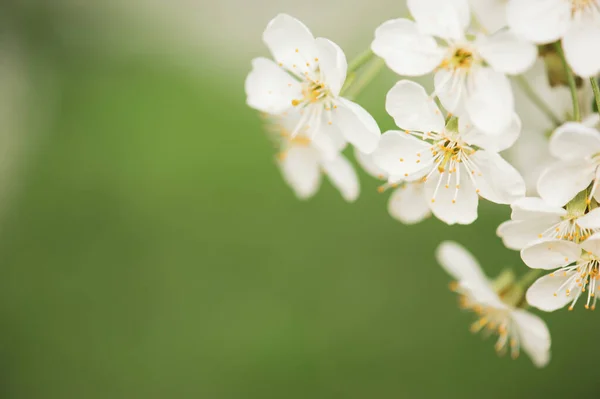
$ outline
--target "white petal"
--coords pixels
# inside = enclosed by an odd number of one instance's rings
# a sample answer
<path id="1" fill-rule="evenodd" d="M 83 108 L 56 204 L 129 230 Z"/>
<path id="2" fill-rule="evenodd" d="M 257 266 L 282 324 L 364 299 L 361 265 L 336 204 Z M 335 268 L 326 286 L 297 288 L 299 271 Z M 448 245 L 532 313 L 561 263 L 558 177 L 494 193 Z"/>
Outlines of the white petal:
<path id="1" fill-rule="evenodd" d="M 507 30 L 503 30 L 489 37 L 483 37 L 478 41 L 477 46 L 479 53 L 494 70 L 511 75 L 515 75 L 523 73 L 533 65 L 537 56 L 537 48 L 534 44 L 519 38 L 513 33 Z"/>
<path id="2" fill-rule="evenodd" d="M 375 38 L 371 45 L 372 51 L 384 60 L 389 68 L 398 74 L 406 76 L 420 76 L 431 72 L 442 62 L 444 55 L 444 49 L 438 47 L 437 43 L 433 37 L 420 33 L 416 24 L 412 21 L 405 19 L 394 19 L 386 22 L 377 28 L 375 34 Z"/>
<path id="3" fill-rule="evenodd" d="M 247 104 L 251 107 L 260 111 L 272 114 L 278 114 L 292 107 L 292 100 L 302 97 L 300 84 L 290 75 L 283 70 L 271 60 L 264 58 L 257 58 L 252 61 L 253 69 L 246 78 L 245 85 L 245 90 L 247 97 Z"/>
<path id="4" fill-rule="evenodd" d="M 465 114 L 465 100 L 467 93 L 467 89 L 466 85 L 467 81 L 467 76 L 464 72 L 460 70 L 457 72 L 445 69 L 439 69 L 434 76 L 434 82 L 435 92 L 441 103 L 446 110 L 454 114 L 461 115 Z"/>
<path id="5" fill-rule="evenodd" d="M 322 81 L 326 84 L 334 96 L 338 96 L 346 79 L 347 67 L 347 62 L 345 54 L 339 46 L 330 40 L 322 38 L 316 38 L 316 44 L 318 52 L 318 63 Z"/>
<path id="6" fill-rule="evenodd" d="M 479 194 L 484 198 L 490 201 L 501 204 L 509 204 L 520 198 L 525 196 L 525 182 L 517 170 L 496 153 L 483 150 L 479 150 L 469 158 L 475 166 L 475 174 L 470 171 L 475 179 Z"/>
<path id="7" fill-rule="evenodd" d="M 354 151 L 355 157 L 358 163 L 363 169 L 366 172 L 373 177 L 380 179 L 388 179 L 388 174 L 375 163 L 373 152 L 372 154 L 365 154 L 361 152 L 355 148 Z"/>
<path id="8" fill-rule="evenodd" d="M 325 172 L 332 183 L 340 192 L 345 200 L 349 202 L 355 201 L 358 197 L 360 191 L 360 187 L 358 177 L 352 165 L 344 156 L 341 155 L 331 161 L 323 162 L 322 166 Z"/>
<path id="9" fill-rule="evenodd" d="M 323 159 L 332 160 L 337 157 L 340 152 L 346 147 L 347 143 L 340 131 L 338 126 L 334 125 L 330 125 L 324 120 L 323 120 L 317 134 L 312 137 L 312 145 L 321 152 Z"/>
<path id="10" fill-rule="evenodd" d="M 395 190 L 390 197 L 388 203 L 388 210 L 391 216 L 403 223 L 408 225 L 417 223 L 432 215 L 425 195 L 423 183 L 405 183 L 403 186 Z"/>
<path id="11" fill-rule="evenodd" d="M 313 71 L 317 65 L 313 60 L 319 56 L 314 37 L 308 28 L 300 21 L 286 14 L 280 14 L 273 19 L 269 23 L 263 34 L 263 40 L 271 52 L 277 63 L 285 66 L 288 70 L 296 72 L 300 74 Z"/>
<path id="12" fill-rule="evenodd" d="M 552 223 L 559 222 L 562 216 L 567 214 L 566 210 L 561 207 L 551 205 L 547 203 L 542 199 L 537 197 L 523 197 L 512 203 L 511 206 L 512 211 L 511 218 L 514 220 L 521 220 L 542 219 L 547 220 Z"/>
<path id="13" fill-rule="evenodd" d="M 484 274 L 478 262 L 471 253 L 466 250 L 462 245 L 451 241 L 445 241 L 440 244 L 436 250 L 435 255 L 438 262 L 453 278 L 460 282 L 468 282 L 471 286 L 479 288 L 484 288 L 489 285 L 488 279 Z"/>
<path id="14" fill-rule="evenodd" d="M 568 161 L 558 162 L 549 167 L 541 174 L 537 185 L 537 189 L 540 195 L 547 203 L 557 206 L 563 206 L 588 186 L 594 177 L 594 165 L 584 160 L 576 160 L 574 161 Z"/>
<path id="15" fill-rule="evenodd" d="M 596 129 L 588 127 L 580 123 L 574 122 L 567 122 L 555 130 L 551 137 L 549 147 L 552 155 L 560 159 L 566 160 L 571 159 L 579 159 L 583 157 L 591 156 L 600 152 L 600 132 Z"/>
<path id="16" fill-rule="evenodd" d="M 441 38 L 457 40 L 464 38 L 464 32 L 469 25 L 471 16 L 469 5 L 467 0 L 408 0 L 407 5 L 411 14 L 416 21 L 421 32 L 437 36 Z"/>
<path id="17" fill-rule="evenodd" d="M 512 312 L 511 316 L 517 327 L 519 334 L 521 348 L 529 355 L 533 362 L 538 367 L 543 367 L 547 365 L 550 359 L 550 351 L 551 341 L 549 329 L 544 321 L 538 316 L 521 309 L 517 309 Z"/>
<path id="18" fill-rule="evenodd" d="M 438 132 L 442 132 L 444 128 L 445 124 L 444 118 L 436 104 L 427 94 L 424 88 L 417 83 L 406 80 L 401 80 L 387 93 L 386 102 L 386 111 L 394 118 L 396 125 L 405 130 L 425 132 L 433 131 Z"/>
<path id="19" fill-rule="evenodd" d="M 570 272 L 565 277 L 562 273 L 554 275 L 547 275 L 539 279 L 531 285 L 526 294 L 526 301 L 532 306 L 547 312 L 551 312 L 562 308 L 572 301 L 572 300 L 579 293 L 573 290 L 568 297 L 566 294 L 566 287 L 559 290 L 559 288 L 576 272 Z"/>
<path id="20" fill-rule="evenodd" d="M 471 224 L 477 219 L 478 196 L 465 170 L 460 170 L 460 181 L 457 180 L 459 174 L 455 172 L 451 173 L 447 170 L 441 173 L 436 169 L 425 183 L 426 198 L 430 203 L 430 207 L 433 213 L 437 218 L 450 225 L 455 224 Z"/>
<path id="21" fill-rule="evenodd" d="M 600 208 L 596 208 L 583 216 L 578 218 L 576 222 L 579 227 L 586 229 L 600 229 Z"/>
<path id="22" fill-rule="evenodd" d="M 284 158 L 280 162 L 280 166 L 284 179 L 294 190 L 297 196 L 301 199 L 306 199 L 314 195 L 320 186 L 321 176 L 319 161 L 319 156 L 317 151 L 310 147 L 293 146 L 286 153 Z"/>
<path id="23" fill-rule="evenodd" d="M 510 0 L 507 9 L 507 18 L 509 26 L 515 33 L 524 38 L 539 44 L 549 43 L 560 39 L 567 31 L 571 22 L 571 5 L 569 1 L 561 0 Z"/>
<path id="24" fill-rule="evenodd" d="M 476 17 L 478 22 L 487 30 L 492 33 L 497 31 L 507 25 L 506 14 L 506 1 L 502 0 L 471 0 L 470 2 L 471 8 Z"/>
<path id="25" fill-rule="evenodd" d="M 566 58 L 573 71 L 579 76 L 584 77 L 590 77 L 596 75 L 600 72 L 600 52 L 596 51 L 590 51 L 590 49 L 597 49 L 598 43 L 600 43 L 600 26 L 596 23 L 578 23 L 573 25 L 567 32 L 564 37 L 562 42 Z M 591 6 L 590 7 L 598 7 L 597 5 Z"/>
<path id="26" fill-rule="evenodd" d="M 500 134 L 507 130 L 513 120 L 514 110 L 514 100 L 509 80 L 501 73 L 486 67 L 482 67 L 471 72 L 467 85 L 471 90 L 466 98 L 465 107 L 474 125 L 487 134 Z"/>
<path id="27" fill-rule="evenodd" d="M 498 135 L 492 135 L 486 134 L 474 127 L 472 123 L 466 115 L 459 118 L 459 130 L 464 141 L 482 148 L 489 151 L 496 152 L 500 152 L 512 147 L 520 135 L 522 126 L 521 124 L 521 120 L 517 114 L 513 113 L 512 122 L 505 131 Z"/>
<path id="28" fill-rule="evenodd" d="M 337 125 L 347 141 L 351 143 L 361 151 L 365 153 L 372 153 L 377 147 L 381 134 L 379 127 L 373 117 L 363 108 L 357 104 L 344 98 L 340 98 L 338 104 L 338 108 L 333 111 L 333 123 Z"/>
<path id="29" fill-rule="evenodd" d="M 600 233 L 595 233 L 580 244 L 581 248 L 589 252 L 590 252 L 596 256 L 600 256 Z"/>
<path id="30" fill-rule="evenodd" d="M 520 250 L 538 241 L 540 234 L 544 232 L 555 224 L 555 221 L 551 219 L 542 218 L 538 219 L 508 221 L 501 224 L 497 230 L 497 235 L 502 238 L 503 243 L 507 248 L 515 250 Z"/>
<path id="31" fill-rule="evenodd" d="M 521 252 L 521 258 L 527 266 L 537 269 L 551 270 L 568 265 L 578 260 L 582 252 L 579 245 L 570 241 L 560 240 L 549 240 L 545 241 L 540 241 L 525 248 Z"/>
<path id="32" fill-rule="evenodd" d="M 398 131 L 388 131 L 382 135 L 378 147 L 373 154 L 373 158 L 376 164 L 389 175 L 394 176 L 406 177 L 421 170 L 423 166 L 431 161 L 431 144 L 421 140 L 411 135 Z"/>

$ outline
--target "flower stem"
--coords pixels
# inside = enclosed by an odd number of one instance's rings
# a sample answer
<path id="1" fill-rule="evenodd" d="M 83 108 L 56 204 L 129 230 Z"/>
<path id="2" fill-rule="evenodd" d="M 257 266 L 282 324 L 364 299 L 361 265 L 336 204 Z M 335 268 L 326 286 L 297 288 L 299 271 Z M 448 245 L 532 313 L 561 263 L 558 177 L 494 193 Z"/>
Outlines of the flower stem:
<path id="1" fill-rule="evenodd" d="M 550 119 L 555 126 L 558 126 L 562 124 L 562 121 L 556 116 L 552 110 L 546 103 L 543 99 L 538 96 L 533 89 L 522 75 L 515 77 L 517 82 L 522 89 L 530 100 Z"/>
<path id="2" fill-rule="evenodd" d="M 347 74 L 349 75 L 357 70 L 363 66 L 367 63 L 374 57 L 374 53 L 369 49 L 367 49 L 367 50 L 357 56 L 349 65 L 347 70 Z"/>
<path id="3" fill-rule="evenodd" d="M 576 85 L 574 73 L 569 66 L 565 57 L 565 55 L 560 42 L 555 42 L 555 48 L 557 52 L 561 59 L 565 72 L 569 86 L 571 94 L 573 106 L 573 117 L 575 121 L 581 121 L 581 117 Z"/>
<path id="4" fill-rule="evenodd" d="M 598 82 L 595 77 L 591 77 L 590 79 L 593 91 L 598 112 L 600 112 L 600 90 L 598 84 Z"/>
<path id="5" fill-rule="evenodd" d="M 518 284 L 521 287 L 525 290 L 536 280 L 540 277 L 543 272 L 543 270 L 537 269 L 532 269 L 524 275 L 519 279 Z"/>
<path id="6" fill-rule="evenodd" d="M 355 98 L 379 73 L 384 65 L 384 61 L 379 58 L 373 60 L 357 78 L 353 80 L 351 85 L 345 87 L 342 91 L 342 96 L 346 98 L 351 100 Z"/>

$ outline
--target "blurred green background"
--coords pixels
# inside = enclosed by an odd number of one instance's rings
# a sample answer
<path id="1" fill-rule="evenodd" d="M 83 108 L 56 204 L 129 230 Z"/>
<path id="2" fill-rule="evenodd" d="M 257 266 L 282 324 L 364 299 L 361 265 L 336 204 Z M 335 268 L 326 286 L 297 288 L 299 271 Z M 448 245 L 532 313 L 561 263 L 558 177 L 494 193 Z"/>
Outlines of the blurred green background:
<path id="1" fill-rule="evenodd" d="M 0 61 L 1 82 L 19 83 L 27 88 L 8 91 L 3 83 L 1 101 L 10 111 L 1 113 L 4 165 L 0 251 L 0 396 L 6 398 L 411 398 L 598 397 L 598 316 L 582 309 L 543 315 L 552 330 L 553 360 L 547 368 L 538 371 L 524 354 L 517 361 L 495 356 L 492 340 L 468 332 L 472 316 L 459 310 L 447 276 L 435 262 L 433 252 L 441 240 L 452 239 L 464 244 L 478 257 L 491 277 L 508 265 L 521 275 L 527 271 L 517 253 L 504 249 L 494 228 L 509 216 L 509 208 L 482 204 L 479 220 L 472 226 L 451 228 L 433 219 L 410 228 L 392 220 L 386 212 L 387 195 L 375 192 L 379 183 L 361 173 L 362 193 L 357 203 L 349 204 L 327 183 L 313 200 L 300 203 L 284 183 L 274 163 L 274 153 L 256 114 L 245 106 L 243 82 L 253 56 L 264 54 L 259 35 L 271 14 L 252 21 L 256 45 L 250 49 L 232 40 L 228 50 L 239 58 L 214 57 L 215 44 L 200 45 L 192 58 L 169 52 L 168 40 L 135 52 L 114 40 L 116 26 L 101 21 L 81 37 L 74 33 L 89 25 L 78 18 L 82 10 L 31 1 L 2 2 L 4 55 Z M 394 126 L 384 110 L 384 94 L 398 78 L 387 71 L 358 99 L 386 129 Z M 366 25 L 339 41 L 350 59 L 369 44 L 372 25 Z M 151 29 L 132 32 L 142 39 Z"/>

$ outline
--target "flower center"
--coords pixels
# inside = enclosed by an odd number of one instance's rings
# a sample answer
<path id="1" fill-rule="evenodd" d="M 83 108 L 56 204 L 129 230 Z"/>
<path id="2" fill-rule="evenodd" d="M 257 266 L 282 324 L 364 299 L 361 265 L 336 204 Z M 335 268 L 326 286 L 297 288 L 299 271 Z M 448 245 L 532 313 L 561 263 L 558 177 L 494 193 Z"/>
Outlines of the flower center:
<path id="1" fill-rule="evenodd" d="M 537 236 L 540 238 L 566 240 L 577 242 L 583 241 L 594 233 L 596 230 L 581 228 L 577 223 L 577 217 L 569 216 L 563 216 L 563 220 L 548 228 Z"/>
<path id="2" fill-rule="evenodd" d="M 564 267 L 549 275 L 553 277 L 557 274 L 567 277 L 563 283 L 554 294 L 554 296 L 563 295 L 562 290 L 567 297 L 573 295 L 574 298 L 568 310 L 572 310 L 581 296 L 587 291 L 587 300 L 585 308 L 595 310 L 597 300 L 596 291 L 599 287 L 600 273 L 600 260 L 590 253 L 584 252 L 579 261 L 573 265 Z"/>
<path id="3" fill-rule="evenodd" d="M 570 0 L 571 6 L 571 11 L 573 15 L 579 12 L 596 9 L 597 12 L 598 10 L 598 0 Z"/>
<path id="4" fill-rule="evenodd" d="M 453 49 L 448 57 L 444 59 L 440 65 L 441 68 L 451 70 L 455 70 L 460 69 L 469 70 L 473 65 L 476 61 L 476 57 L 474 52 L 468 48 L 462 47 L 458 47 Z"/>
<path id="5" fill-rule="evenodd" d="M 323 83 L 318 80 L 313 81 L 313 80 L 307 78 L 303 83 L 302 88 L 302 93 L 303 97 L 300 99 L 296 99 L 292 100 L 292 105 L 295 107 L 301 106 L 305 106 L 330 99 L 331 98 L 331 94 L 327 87 Z"/>

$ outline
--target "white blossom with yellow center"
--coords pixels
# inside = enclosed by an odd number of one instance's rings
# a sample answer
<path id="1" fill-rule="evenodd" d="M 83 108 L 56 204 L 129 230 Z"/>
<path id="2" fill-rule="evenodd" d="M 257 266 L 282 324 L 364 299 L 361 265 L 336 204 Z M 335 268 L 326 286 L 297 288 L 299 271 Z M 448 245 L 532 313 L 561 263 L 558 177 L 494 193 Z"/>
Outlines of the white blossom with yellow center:
<path id="1" fill-rule="evenodd" d="M 374 53 L 383 58 L 390 69 L 403 76 L 421 76 L 434 72 L 435 93 L 431 96 L 437 96 L 448 111 L 460 116 L 465 115 L 484 133 L 498 135 L 507 130 L 513 121 L 514 99 L 510 83 L 506 76 L 521 74 L 534 64 L 537 52 L 535 46 L 506 30 L 499 31 L 491 36 L 480 35 L 474 38 L 465 35 L 471 20 L 471 13 L 467 0 L 408 0 L 407 4 L 415 21 L 400 19 L 387 21 L 376 30 L 375 37 L 371 47 Z M 436 37 L 445 43 L 440 45 Z"/>
<path id="2" fill-rule="evenodd" d="M 269 23 L 263 35 L 263 40 L 270 50 L 276 62 L 263 57 L 252 60 L 253 68 L 246 80 L 245 85 L 248 106 L 277 117 L 297 111 L 300 117 L 291 132 L 292 138 L 301 132 L 313 138 L 322 133 L 326 125 L 340 131 L 344 138 L 362 151 L 368 153 L 374 150 L 380 136 L 380 130 L 376 122 L 367 111 L 357 104 L 339 95 L 346 79 L 347 63 L 344 53 L 337 45 L 328 39 L 320 38 L 315 39 L 306 26 L 296 19 L 288 15 L 280 14 Z"/>
<path id="3" fill-rule="evenodd" d="M 529 355 L 535 365 L 539 367 L 543 367 L 548 364 L 550 357 L 550 348 L 551 342 L 549 330 L 542 319 L 520 307 L 523 303 L 522 291 L 509 284 L 504 284 L 496 289 L 483 273 L 476 259 L 465 249 L 457 243 L 447 241 L 440 244 L 436 252 L 436 257 L 441 266 L 457 281 L 451 284 L 451 289 L 460 295 L 460 307 L 478 313 L 479 318 L 471 327 L 472 332 L 498 333 L 498 339 L 494 348 L 500 355 L 510 351 L 512 358 L 517 358 L 522 350 Z"/>
<path id="4" fill-rule="evenodd" d="M 585 239 L 600 230 L 600 208 L 596 208 L 586 214 L 585 202 L 583 207 L 567 207 L 567 209 L 550 205 L 540 198 L 534 197 L 524 197 L 511 204 L 512 211 L 511 220 L 503 223 L 497 228 L 497 233 L 509 249 L 520 250 L 531 244 L 541 240 L 564 240 L 577 241 Z"/>
<path id="5" fill-rule="evenodd" d="M 573 309 L 577 302 L 583 297 L 586 309 L 595 309 L 597 298 L 600 293 L 600 274 L 599 270 L 600 262 L 600 233 L 596 233 L 580 243 L 562 240 L 542 241 L 524 248 L 521 252 L 522 259 L 529 267 L 547 270 L 557 270 L 537 280 L 527 291 L 527 301 L 533 306 L 545 311 L 553 311 L 570 304 L 569 310 Z"/>
<path id="6" fill-rule="evenodd" d="M 596 51 L 600 38 L 600 0 L 510 0 L 507 7 L 507 21 L 512 30 L 520 36 L 537 44 L 546 44 L 561 40 L 567 60 L 576 74 L 583 77 L 594 76 L 600 72 L 600 52 Z"/>
<path id="7" fill-rule="evenodd" d="M 500 136 L 488 136 L 472 126 L 466 117 L 461 117 L 456 124 L 456 118 L 452 118 L 449 125 L 445 126 L 445 119 L 440 110 L 427 94 L 423 87 L 411 81 L 404 80 L 397 83 L 387 94 L 386 109 L 403 131 L 389 131 L 383 134 L 378 147 L 373 154 L 374 162 L 390 177 L 423 182 L 430 209 L 437 218 L 449 224 L 470 224 L 477 218 L 478 196 L 499 204 L 509 204 L 525 195 L 525 184 L 519 173 L 497 153 L 508 148 L 514 143 L 520 132 L 520 119 L 513 113 L 513 124 Z"/>

